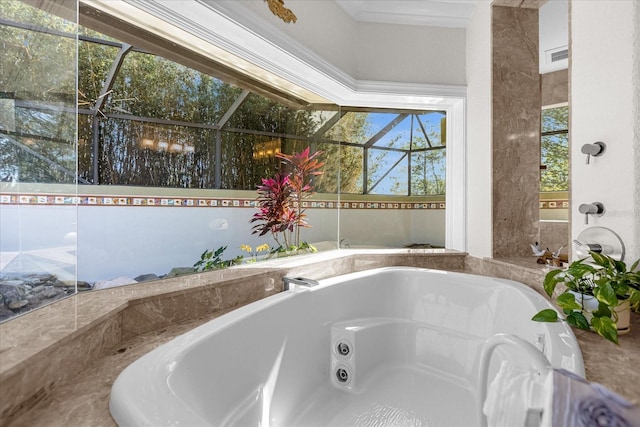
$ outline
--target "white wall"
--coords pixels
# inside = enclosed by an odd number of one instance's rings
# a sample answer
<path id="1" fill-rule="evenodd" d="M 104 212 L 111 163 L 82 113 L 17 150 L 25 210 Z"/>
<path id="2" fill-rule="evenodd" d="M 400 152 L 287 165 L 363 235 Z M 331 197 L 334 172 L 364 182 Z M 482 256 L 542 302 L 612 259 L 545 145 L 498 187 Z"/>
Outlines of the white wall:
<path id="1" fill-rule="evenodd" d="M 540 54 L 539 58 L 540 72 L 542 74 L 568 68 L 568 59 L 557 61 L 552 63 L 548 57 L 548 51 L 554 51 L 559 49 L 568 47 L 568 0 L 549 0 L 539 10 L 539 38 Z"/>
<path id="2" fill-rule="evenodd" d="M 256 210 L 250 208 L 97 206 L 77 206 L 64 206 L 2 205 L 0 211 L 2 234 L 0 249 L 4 258 L 19 253 L 26 254 L 30 264 L 34 259 L 46 272 L 57 272 L 61 279 L 73 280 L 76 262 L 78 280 L 92 282 L 124 276 L 133 278 L 142 274 L 153 273 L 159 276 L 168 273 L 172 267 L 191 267 L 205 250 L 227 246 L 223 259 L 231 259 L 238 255 L 249 256 L 239 248 L 244 244 L 254 247 L 266 243 L 273 247 L 277 245 L 270 234 L 260 237 L 251 233 L 250 219 Z M 335 248 L 339 238 L 352 247 L 361 246 L 401 247 L 413 243 L 427 243 L 444 246 L 445 210 L 394 209 L 390 210 L 352 209 L 307 209 L 308 221 L 313 227 L 302 229 L 301 240 L 311 243 L 323 242 L 321 249 Z M 77 230 L 77 248 L 75 236 Z"/>
<path id="3" fill-rule="evenodd" d="M 402 247 L 412 244 L 430 244 L 434 246 L 445 247 L 445 210 L 416 210 L 412 209 L 385 211 L 340 209 L 340 239 L 352 247 L 358 246 L 373 247 L 379 246 L 390 247 Z"/>
<path id="4" fill-rule="evenodd" d="M 247 0 L 241 1 L 233 0 L 231 1 L 247 8 L 249 21 L 253 20 L 257 17 L 267 22 L 276 29 L 285 33 L 299 43 L 325 59 L 344 72 L 350 75 L 354 75 L 356 70 L 356 47 L 354 41 L 358 38 L 356 24 L 345 11 L 333 1 L 286 0 L 285 6 L 294 12 L 297 18 L 297 23 L 285 23 L 270 11 L 267 4 L 264 0 Z M 228 3 L 229 0 L 218 0 L 217 3 Z M 258 27 L 252 26 L 253 31 L 259 31 Z M 267 34 L 261 34 L 267 38 L 269 38 Z"/>
<path id="5" fill-rule="evenodd" d="M 250 22 L 258 18 L 265 21 L 335 67 L 357 80 L 364 80 L 456 85 L 465 83 L 465 30 L 460 28 L 450 28 L 364 23 L 357 23 L 333 1 L 286 0 L 285 6 L 293 11 L 298 19 L 296 23 L 285 23 L 271 13 L 263 0 L 246 0 L 237 3 L 248 9 L 245 24 L 268 39 L 273 38 L 257 25 L 251 26 Z M 225 1 L 217 1 L 224 5 Z"/>
<path id="6" fill-rule="evenodd" d="M 570 101 L 571 109 L 570 132 L 572 144 L 571 153 L 572 210 L 572 239 L 587 227 L 577 209 L 580 204 L 598 201 L 604 204 L 607 213 L 599 218 L 590 218 L 588 226 L 600 226 L 608 228 L 620 235 L 627 249 L 626 261 L 634 261 L 640 257 L 640 66 L 640 1 L 620 1 L 592 0 L 588 1 L 573 1 L 571 5 L 571 48 Z M 580 152 L 581 144 L 602 141 L 607 144 L 607 151 L 602 157 L 592 158 L 590 166 L 585 164 L 585 157 Z"/>
<path id="7" fill-rule="evenodd" d="M 358 25 L 357 39 L 355 43 L 357 60 L 355 77 L 360 80 L 370 80 L 438 84 L 465 84 L 465 29 L 382 24 L 362 23 Z"/>
<path id="8" fill-rule="evenodd" d="M 466 135 L 467 167 L 467 245 L 469 254 L 478 257 L 492 257 L 492 126 L 491 121 L 492 97 L 491 19 L 491 7 L 489 1 L 478 1 L 466 33 L 467 93 L 467 130 Z"/>

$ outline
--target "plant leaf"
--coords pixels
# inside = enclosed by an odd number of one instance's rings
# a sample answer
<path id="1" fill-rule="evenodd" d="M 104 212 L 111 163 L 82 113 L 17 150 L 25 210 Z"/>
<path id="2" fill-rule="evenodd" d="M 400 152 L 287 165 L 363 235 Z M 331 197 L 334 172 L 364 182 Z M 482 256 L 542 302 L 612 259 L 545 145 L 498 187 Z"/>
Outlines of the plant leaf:
<path id="1" fill-rule="evenodd" d="M 541 322 L 556 322 L 560 320 L 557 312 L 553 309 L 544 309 L 534 315 L 531 320 Z"/>
<path id="2" fill-rule="evenodd" d="M 561 308 L 569 310 L 579 310 L 583 307 L 576 301 L 574 293 L 565 292 L 558 296 L 557 301 L 558 304 Z"/>
<path id="3" fill-rule="evenodd" d="M 608 317 L 610 318 L 612 314 L 610 307 L 606 304 L 600 302 L 597 310 L 593 312 L 593 316 L 598 317 Z"/>
<path id="4" fill-rule="evenodd" d="M 543 284 L 544 289 L 548 296 L 552 296 L 552 295 L 559 280 L 556 276 L 564 271 L 561 270 L 553 270 L 546 274 Z"/>
<path id="5" fill-rule="evenodd" d="M 586 330 L 590 330 L 590 326 L 588 321 L 582 313 L 577 311 L 574 311 L 568 315 L 566 319 L 569 324 L 580 329 Z"/>
<path id="6" fill-rule="evenodd" d="M 607 283 L 602 286 L 598 286 L 594 291 L 594 295 L 598 301 L 612 307 L 616 306 L 618 302 L 617 296 L 610 283 Z"/>
<path id="7" fill-rule="evenodd" d="M 616 324 L 612 320 L 611 318 L 605 317 L 593 317 L 592 322 L 593 330 L 606 339 L 618 345 L 618 337 Z"/>
<path id="8" fill-rule="evenodd" d="M 609 264 L 608 260 L 602 255 L 596 252 L 591 251 L 590 254 L 593 259 L 596 263 L 597 264 L 602 266 L 605 267 Z"/>

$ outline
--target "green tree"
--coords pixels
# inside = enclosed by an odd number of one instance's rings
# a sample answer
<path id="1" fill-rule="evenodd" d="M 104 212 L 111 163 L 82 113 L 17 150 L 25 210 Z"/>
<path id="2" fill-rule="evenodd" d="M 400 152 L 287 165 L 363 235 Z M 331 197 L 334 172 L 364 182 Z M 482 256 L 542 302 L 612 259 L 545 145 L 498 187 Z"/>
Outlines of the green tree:
<path id="1" fill-rule="evenodd" d="M 0 122 L 0 179 L 17 180 L 25 182 L 74 182 L 76 170 L 75 141 L 75 95 L 76 39 L 57 36 L 39 30 L 52 30 L 75 33 L 75 24 L 15 0 L 0 1 L 0 16 L 7 20 L 34 26 L 34 30 L 27 30 L 8 25 L 0 25 L 0 44 L 3 48 L 0 64 L 0 109 L 2 116 Z"/>
<path id="2" fill-rule="evenodd" d="M 348 193 L 352 194 L 362 193 L 363 165 L 363 151 L 361 147 L 343 144 L 347 142 L 363 145 L 366 141 L 370 126 L 369 114 L 362 112 L 352 112 L 343 115 L 339 121 L 320 137 L 324 140 L 342 142 L 342 144 L 333 144 L 327 143 L 322 145 L 321 149 L 324 154 L 323 159 L 326 163 L 323 169 L 324 174 L 318 178 L 316 187 L 319 192 L 332 193 Z"/>
<path id="3" fill-rule="evenodd" d="M 407 141 L 400 147 L 407 150 L 410 146 L 417 150 L 425 149 L 421 151 L 415 151 L 410 154 L 411 158 L 410 175 L 410 194 L 414 196 L 435 195 L 444 195 L 446 192 L 446 150 L 441 143 L 440 129 L 432 126 L 425 130 L 428 135 L 429 145 L 421 127 L 416 130 L 414 125 L 414 133 L 412 141 Z M 391 177 L 392 184 L 391 188 L 394 194 L 407 194 L 407 186 L 405 181 L 401 181 L 395 177 Z M 398 165 L 399 171 L 396 176 L 407 177 L 407 166 Z"/>
<path id="4" fill-rule="evenodd" d="M 541 171 L 541 178 L 540 191 L 568 191 L 569 172 L 568 133 L 568 118 L 569 110 L 567 106 L 553 108 L 542 110 L 541 164 L 546 167 Z"/>

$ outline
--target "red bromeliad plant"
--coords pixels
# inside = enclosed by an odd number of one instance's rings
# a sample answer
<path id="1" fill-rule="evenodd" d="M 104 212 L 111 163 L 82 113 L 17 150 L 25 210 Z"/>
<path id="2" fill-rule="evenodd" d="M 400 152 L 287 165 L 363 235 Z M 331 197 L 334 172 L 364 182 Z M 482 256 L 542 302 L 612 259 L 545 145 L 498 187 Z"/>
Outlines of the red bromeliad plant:
<path id="1" fill-rule="evenodd" d="M 319 169 L 325 164 L 317 159 L 321 152 L 310 153 L 309 147 L 299 153 L 277 155 L 282 161 L 285 173 L 278 173 L 274 178 L 262 178 L 262 185 L 258 187 L 258 211 L 249 222 L 258 222 L 253 228 L 253 234 L 259 233 L 261 237 L 270 231 L 279 246 L 278 250 L 290 251 L 290 249 L 297 250 L 301 248 L 300 241 L 300 228 L 310 226 L 307 222 L 302 200 L 313 194 L 312 178 L 323 173 Z"/>

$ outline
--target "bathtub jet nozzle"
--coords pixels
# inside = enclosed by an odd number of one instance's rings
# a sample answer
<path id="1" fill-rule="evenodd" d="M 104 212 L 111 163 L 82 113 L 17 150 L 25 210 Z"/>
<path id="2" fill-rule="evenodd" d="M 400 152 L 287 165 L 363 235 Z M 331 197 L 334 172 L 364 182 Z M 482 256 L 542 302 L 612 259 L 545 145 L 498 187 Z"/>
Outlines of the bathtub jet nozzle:
<path id="1" fill-rule="evenodd" d="M 298 287 L 309 288 L 319 285 L 318 281 L 311 279 L 299 277 L 283 277 L 284 287 L 284 291 L 288 290 L 297 288 Z"/>

